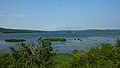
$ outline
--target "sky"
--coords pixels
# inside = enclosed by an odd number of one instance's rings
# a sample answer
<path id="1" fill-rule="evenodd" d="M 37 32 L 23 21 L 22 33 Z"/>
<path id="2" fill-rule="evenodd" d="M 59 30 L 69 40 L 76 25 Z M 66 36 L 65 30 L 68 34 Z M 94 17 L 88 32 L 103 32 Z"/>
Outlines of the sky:
<path id="1" fill-rule="evenodd" d="M 95 29 L 120 29 L 120 0 L 0 0 L 0 27 L 11 28 L 18 29 L 22 29 L 39 30 L 76 30 Z"/>

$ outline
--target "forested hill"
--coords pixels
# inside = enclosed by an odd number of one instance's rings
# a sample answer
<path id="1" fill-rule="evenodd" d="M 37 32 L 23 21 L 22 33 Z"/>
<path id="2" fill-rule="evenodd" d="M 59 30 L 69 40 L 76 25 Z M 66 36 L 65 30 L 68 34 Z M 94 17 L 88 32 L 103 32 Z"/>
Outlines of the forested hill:
<path id="1" fill-rule="evenodd" d="M 0 28 L 0 33 L 32 33 L 43 32 L 43 31 L 32 30 L 28 30 L 16 29 L 10 29 L 4 28 Z"/>
<path id="2" fill-rule="evenodd" d="M 43 32 L 48 33 L 70 33 L 83 32 L 105 32 L 116 33 L 120 33 L 120 29 L 115 29 L 111 30 L 113 29 L 109 30 L 96 30 L 98 29 L 91 30 L 93 29 L 85 30 L 64 30 L 54 31 L 50 31 L 36 30 L 30 30 L 16 29 L 12 29 L 4 28 L 0 28 L 0 33 L 45 33 Z"/>

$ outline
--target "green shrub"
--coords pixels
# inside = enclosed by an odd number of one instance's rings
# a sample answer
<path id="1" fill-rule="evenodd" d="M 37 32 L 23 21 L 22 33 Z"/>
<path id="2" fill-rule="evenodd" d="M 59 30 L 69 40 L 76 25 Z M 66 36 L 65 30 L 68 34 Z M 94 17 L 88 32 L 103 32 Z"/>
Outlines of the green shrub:
<path id="1" fill-rule="evenodd" d="M 116 41 L 116 45 L 114 46 L 119 47 L 120 47 L 120 40 L 118 38 Z"/>
<path id="2" fill-rule="evenodd" d="M 95 48 L 91 48 L 89 51 L 85 51 L 79 52 L 75 54 L 72 55 L 74 55 L 73 62 L 72 60 L 69 64 L 71 68 L 99 68 L 97 67 L 102 68 L 116 68 L 114 67 L 119 68 L 120 64 L 120 49 L 115 47 L 110 44 L 106 43 L 108 44 L 102 44 L 99 46 Z"/>
<path id="3" fill-rule="evenodd" d="M 43 40 L 54 41 L 61 41 L 62 42 L 67 40 L 63 38 L 48 38 Z"/>
<path id="4" fill-rule="evenodd" d="M 26 40 L 23 39 L 5 39 L 5 42 L 22 42 Z"/>
<path id="5" fill-rule="evenodd" d="M 0 56 L 0 68 L 120 68 L 120 46 L 119 48 L 118 44 L 119 46 L 118 39 L 116 43 L 117 46 L 113 46 L 112 44 L 106 43 L 101 44 L 98 46 L 94 48 L 89 49 L 91 50 L 85 51 L 81 50 L 81 51 L 76 50 L 71 54 L 54 54 L 53 49 L 51 46 L 51 42 L 47 40 L 42 40 L 44 39 L 40 38 L 38 40 L 39 45 L 37 45 L 34 43 L 30 44 L 22 43 L 19 44 L 19 48 L 17 51 L 14 47 L 10 47 L 12 54 L 6 54 L 8 53 L 2 54 Z"/>
<path id="6" fill-rule="evenodd" d="M 0 58 L 0 68 L 4 68 L 8 67 L 13 68 L 47 68 L 51 67 L 49 68 L 53 67 L 53 63 L 52 56 L 54 56 L 53 49 L 51 46 L 51 43 L 48 41 L 42 41 L 44 40 L 40 38 L 39 41 L 39 46 L 34 44 L 35 43 L 30 44 L 22 43 L 19 44 L 19 50 L 17 50 L 13 47 L 10 47 L 11 51 L 12 51 L 12 55 L 6 55 L 8 56 L 4 55 L 1 55 Z M 4 60 L 3 58 L 4 56 Z"/>

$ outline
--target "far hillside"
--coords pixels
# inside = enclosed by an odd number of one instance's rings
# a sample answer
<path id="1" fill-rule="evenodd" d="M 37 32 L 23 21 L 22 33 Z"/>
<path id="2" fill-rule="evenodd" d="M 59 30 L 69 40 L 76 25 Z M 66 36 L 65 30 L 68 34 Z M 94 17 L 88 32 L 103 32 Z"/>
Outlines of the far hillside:
<path id="1" fill-rule="evenodd" d="M 28 30 L 16 29 L 10 29 L 4 28 L 0 28 L 0 33 L 32 33 L 43 32 L 43 31 L 32 30 Z"/>
<path id="2" fill-rule="evenodd" d="M 49 31 L 37 30 L 33 30 L 19 29 L 12 29 L 4 28 L 0 28 L 0 33 L 70 33 L 83 32 L 103 32 L 116 33 L 120 33 L 120 29 L 113 29 L 103 30 L 95 29 L 81 30 L 63 30 L 53 31 Z"/>

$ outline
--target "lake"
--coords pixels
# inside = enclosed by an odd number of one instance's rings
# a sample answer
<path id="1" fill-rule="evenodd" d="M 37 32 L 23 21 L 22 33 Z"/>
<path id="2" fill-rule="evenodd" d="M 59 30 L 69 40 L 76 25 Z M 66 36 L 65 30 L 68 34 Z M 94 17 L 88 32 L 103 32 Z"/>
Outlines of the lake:
<path id="1" fill-rule="evenodd" d="M 68 41 L 64 42 L 52 42 L 52 46 L 54 50 L 54 52 L 58 51 L 60 53 L 72 53 L 73 50 L 88 50 L 88 49 L 96 46 L 100 43 L 108 43 L 115 44 L 115 40 L 118 38 L 120 38 L 120 34 L 119 33 L 109 32 L 85 32 L 79 31 L 77 32 L 78 31 L 70 33 L 64 32 L 55 32 L 39 33 L 14 33 L 0 34 L 0 53 L 9 53 L 11 52 L 9 48 L 10 46 L 11 48 L 11 46 L 16 48 L 19 46 L 15 44 L 18 44 L 16 43 L 12 43 L 3 41 L 6 39 L 18 38 L 19 39 L 23 39 L 27 40 L 25 41 L 29 43 L 33 42 L 37 43 L 37 41 L 39 37 L 46 38 L 64 38 Z M 82 42 L 79 41 L 82 40 Z M 81 40 L 78 40 L 79 39 Z"/>

